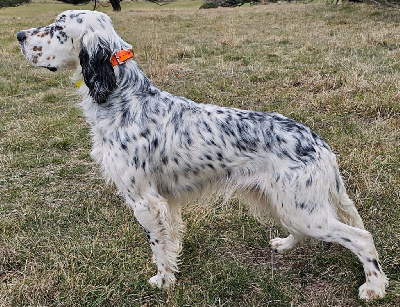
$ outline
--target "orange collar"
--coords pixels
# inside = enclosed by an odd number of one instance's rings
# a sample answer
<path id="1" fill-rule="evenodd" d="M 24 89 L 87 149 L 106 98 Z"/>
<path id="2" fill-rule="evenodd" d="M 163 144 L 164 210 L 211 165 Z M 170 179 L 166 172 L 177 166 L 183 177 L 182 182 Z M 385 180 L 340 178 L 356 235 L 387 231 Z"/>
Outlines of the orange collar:
<path id="1" fill-rule="evenodd" d="M 123 49 L 122 51 L 116 52 L 111 56 L 110 60 L 113 67 L 117 65 L 122 64 L 127 60 L 131 58 L 133 58 L 134 54 L 132 50 L 133 49 Z"/>

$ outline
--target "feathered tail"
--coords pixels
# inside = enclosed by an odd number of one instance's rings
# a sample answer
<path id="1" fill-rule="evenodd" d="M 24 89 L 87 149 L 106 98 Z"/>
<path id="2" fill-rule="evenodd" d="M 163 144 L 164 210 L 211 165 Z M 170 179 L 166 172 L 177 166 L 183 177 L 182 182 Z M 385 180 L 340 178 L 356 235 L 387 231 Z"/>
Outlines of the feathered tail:
<path id="1" fill-rule="evenodd" d="M 331 186 L 331 199 L 337 210 L 338 219 L 342 222 L 351 226 L 356 227 L 360 229 L 365 229 L 363 222 L 353 202 L 349 197 L 346 192 L 346 190 L 342 178 L 337 170 L 336 175 L 335 186 Z"/>

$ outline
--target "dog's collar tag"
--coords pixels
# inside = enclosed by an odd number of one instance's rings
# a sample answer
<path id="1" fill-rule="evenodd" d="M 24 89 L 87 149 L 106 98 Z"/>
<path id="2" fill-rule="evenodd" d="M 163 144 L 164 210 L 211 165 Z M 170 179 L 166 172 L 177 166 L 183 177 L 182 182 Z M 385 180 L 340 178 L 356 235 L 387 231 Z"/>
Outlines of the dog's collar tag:
<path id="1" fill-rule="evenodd" d="M 74 73 L 72 77 L 72 80 L 75 81 L 75 86 L 76 84 L 77 88 L 80 88 L 81 87 L 83 83 L 83 79 L 77 80 L 76 79 L 76 73 Z"/>
<path id="2" fill-rule="evenodd" d="M 79 81 L 75 81 L 76 86 L 79 88 L 80 88 L 83 82 L 83 80 L 77 80 Z"/>
<path id="3" fill-rule="evenodd" d="M 113 67 L 117 65 L 123 64 L 126 61 L 131 58 L 133 58 L 134 54 L 132 50 L 133 49 L 123 49 L 122 51 L 116 52 L 111 56 L 110 61 Z"/>

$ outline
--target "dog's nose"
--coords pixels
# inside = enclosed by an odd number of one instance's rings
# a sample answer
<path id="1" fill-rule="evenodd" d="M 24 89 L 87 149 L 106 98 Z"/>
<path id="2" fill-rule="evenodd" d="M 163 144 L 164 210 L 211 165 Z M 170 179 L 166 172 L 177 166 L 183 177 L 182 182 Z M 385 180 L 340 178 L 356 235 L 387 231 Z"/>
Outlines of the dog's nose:
<path id="1" fill-rule="evenodd" d="M 17 33 L 17 38 L 19 42 L 21 42 L 25 40 L 27 36 L 26 37 L 26 32 L 22 31 L 21 31 Z"/>

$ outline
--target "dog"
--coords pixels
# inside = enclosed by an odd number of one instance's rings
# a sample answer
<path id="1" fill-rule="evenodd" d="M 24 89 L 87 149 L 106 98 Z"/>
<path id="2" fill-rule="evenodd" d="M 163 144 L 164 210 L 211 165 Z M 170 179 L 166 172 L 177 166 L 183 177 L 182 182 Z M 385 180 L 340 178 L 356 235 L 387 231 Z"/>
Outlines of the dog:
<path id="1" fill-rule="evenodd" d="M 352 251 L 362 263 L 367 280 L 359 289 L 359 298 L 367 300 L 383 297 L 388 280 L 381 268 L 372 235 L 366 230 L 355 206 L 348 196 L 333 153 L 328 145 L 308 127 L 282 115 L 200 104 L 183 97 L 177 97 L 154 86 L 133 60 L 132 46 L 121 39 L 114 29 L 111 19 L 106 14 L 94 11 L 71 10 L 61 13 L 51 25 L 21 31 L 16 34 L 23 54 L 34 66 L 44 67 L 54 72 L 63 67 L 73 67 L 75 71 L 74 79 L 77 83 L 83 100 L 80 105 L 90 126 L 93 145 L 92 156 L 102 168 L 105 178 L 113 181 L 146 233 L 157 265 L 157 274 L 149 279 L 150 284 L 166 289 L 175 282 L 184 226 L 181 216 L 181 205 L 206 195 L 222 196 L 227 199 L 236 194 L 249 202 L 249 208 L 262 223 L 271 214 L 289 233 L 289 237 L 271 239 L 271 249 L 281 252 L 290 250 L 307 237 L 337 243 Z"/>

